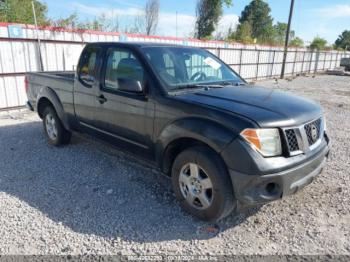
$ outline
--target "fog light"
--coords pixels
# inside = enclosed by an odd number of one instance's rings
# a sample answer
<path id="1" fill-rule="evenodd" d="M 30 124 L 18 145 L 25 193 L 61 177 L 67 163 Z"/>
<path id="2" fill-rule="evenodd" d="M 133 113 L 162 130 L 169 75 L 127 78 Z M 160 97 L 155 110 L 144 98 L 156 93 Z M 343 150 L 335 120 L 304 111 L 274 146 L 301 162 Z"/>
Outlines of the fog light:
<path id="1" fill-rule="evenodd" d="M 276 190 L 277 186 L 275 183 L 268 183 L 265 188 L 268 193 L 270 194 L 274 194 Z"/>

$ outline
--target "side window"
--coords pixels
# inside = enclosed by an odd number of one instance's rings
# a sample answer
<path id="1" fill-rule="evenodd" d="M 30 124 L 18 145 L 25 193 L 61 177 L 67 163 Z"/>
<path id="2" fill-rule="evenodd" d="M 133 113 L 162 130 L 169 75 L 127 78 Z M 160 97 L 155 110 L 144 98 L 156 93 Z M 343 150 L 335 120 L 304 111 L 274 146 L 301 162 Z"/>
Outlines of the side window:
<path id="1" fill-rule="evenodd" d="M 84 84 L 88 86 L 90 86 L 94 83 L 97 63 L 97 57 L 99 53 L 100 49 L 96 48 L 87 48 L 89 49 L 85 50 L 80 61 L 79 75 L 78 76 L 80 81 Z"/>
<path id="2" fill-rule="evenodd" d="M 139 61 L 130 51 L 117 49 L 111 49 L 108 51 L 107 60 L 104 85 L 106 89 L 117 90 L 119 89 L 119 81 L 126 80 L 135 80 L 143 83 L 144 71 Z"/>

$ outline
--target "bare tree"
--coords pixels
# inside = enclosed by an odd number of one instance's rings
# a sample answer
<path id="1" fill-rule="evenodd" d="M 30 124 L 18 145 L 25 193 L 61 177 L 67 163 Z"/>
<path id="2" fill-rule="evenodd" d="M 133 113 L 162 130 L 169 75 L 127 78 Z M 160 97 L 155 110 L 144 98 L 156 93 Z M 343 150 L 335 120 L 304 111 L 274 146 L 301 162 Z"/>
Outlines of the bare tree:
<path id="1" fill-rule="evenodd" d="M 120 28 L 119 16 L 113 12 L 111 19 L 110 17 L 109 30 L 112 32 L 118 32 Z"/>
<path id="2" fill-rule="evenodd" d="M 126 25 L 123 31 L 123 32 L 127 33 L 136 34 L 143 34 L 145 26 L 144 19 L 145 21 L 143 12 L 139 12 L 141 13 L 135 15 L 134 18 L 133 22 Z"/>
<path id="3" fill-rule="evenodd" d="M 118 32 L 119 30 L 119 18 L 117 14 L 115 14 L 112 10 L 112 15 L 108 16 L 106 14 L 102 14 L 98 19 L 98 20 L 100 23 L 103 31 L 110 32 Z"/>
<path id="4" fill-rule="evenodd" d="M 157 28 L 159 16 L 159 6 L 160 8 L 159 0 L 147 0 L 145 7 L 144 13 L 145 17 L 145 30 L 147 35 L 155 34 Z"/>

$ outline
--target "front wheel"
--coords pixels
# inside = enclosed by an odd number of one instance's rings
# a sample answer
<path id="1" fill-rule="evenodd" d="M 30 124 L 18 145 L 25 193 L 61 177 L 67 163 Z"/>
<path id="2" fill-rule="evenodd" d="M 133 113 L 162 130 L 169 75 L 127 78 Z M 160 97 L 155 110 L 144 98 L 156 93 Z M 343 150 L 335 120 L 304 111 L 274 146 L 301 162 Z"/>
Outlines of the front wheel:
<path id="1" fill-rule="evenodd" d="M 66 144 L 70 142 L 71 136 L 71 132 L 65 129 L 57 115 L 57 114 L 54 109 L 50 106 L 49 106 L 44 109 L 43 116 L 43 121 L 44 131 L 48 141 L 50 145 L 58 146 Z"/>
<path id="2" fill-rule="evenodd" d="M 209 221 L 217 221 L 230 214 L 236 205 L 236 200 L 233 193 L 232 184 L 222 159 L 213 151 L 210 148 L 199 146 L 184 151 L 177 156 L 173 164 L 172 171 L 172 183 L 175 194 L 180 203 L 181 207 L 190 214 L 202 220 Z"/>

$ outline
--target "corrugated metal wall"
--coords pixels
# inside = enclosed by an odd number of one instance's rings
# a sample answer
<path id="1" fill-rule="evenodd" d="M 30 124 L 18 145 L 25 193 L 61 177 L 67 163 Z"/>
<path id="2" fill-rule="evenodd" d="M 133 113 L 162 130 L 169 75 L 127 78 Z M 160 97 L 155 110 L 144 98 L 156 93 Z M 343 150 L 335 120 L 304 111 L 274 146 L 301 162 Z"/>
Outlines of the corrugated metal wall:
<path id="1" fill-rule="evenodd" d="M 40 47 L 44 71 L 73 70 L 78 60 L 80 53 L 86 42 L 111 41 L 125 41 L 158 42 L 203 47 L 215 54 L 228 64 L 245 79 L 256 80 L 278 76 L 281 70 L 283 55 L 283 49 L 279 47 L 235 44 L 230 44 L 220 41 L 201 41 L 194 39 L 184 39 L 168 37 L 152 37 L 148 36 L 90 31 L 71 31 L 48 27 L 50 28 L 40 28 L 39 35 L 41 42 Z M 17 25 L 21 30 L 21 36 L 16 38 L 10 38 L 9 24 L 0 23 L 0 109 L 22 106 L 26 103 L 26 96 L 24 88 L 24 72 L 39 71 L 40 66 L 36 32 L 32 25 Z M 341 57 L 350 57 L 350 53 L 338 52 L 337 51 L 316 53 L 305 49 L 290 49 L 287 56 L 286 75 L 317 72 L 339 66 Z"/>
<path id="2" fill-rule="evenodd" d="M 229 65 L 244 78 L 248 80 L 259 80 L 269 78 L 278 77 L 281 73 L 283 58 L 283 50 L 279 49 L 267 50 L 259 48 L 252 49 L 240 48 L 206 48 L 209 50 L 220 58 Z M 350 57 L 350 52 L 345 53 L 338 51 L 319 52 L 302 49 L 289 49 L 287 55 L 285 74 L 286 76 L 307 73 L 312 73 L 321 72 L 339 66 L 341 58 L 346 57 Z"/>

